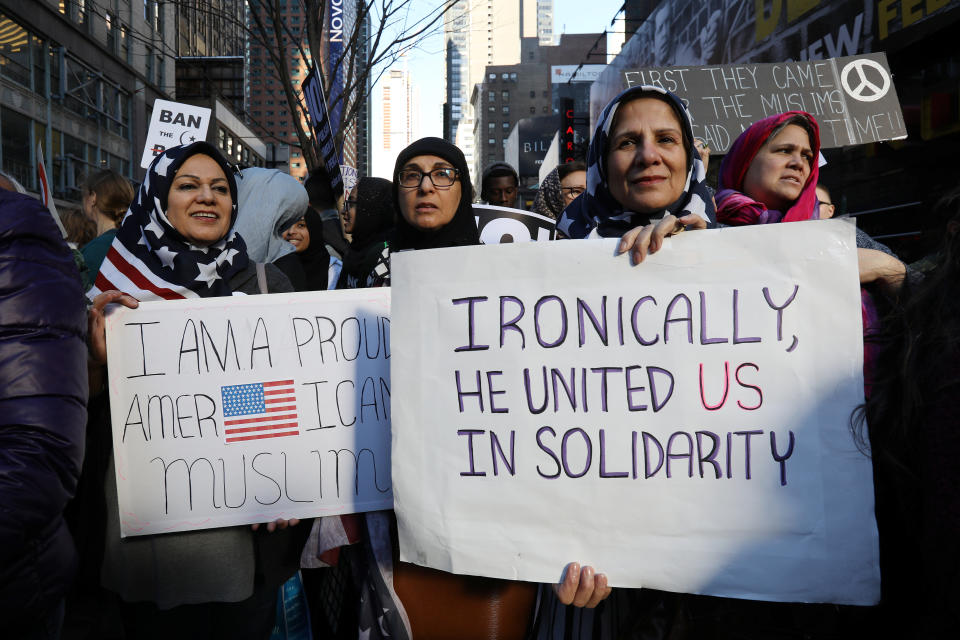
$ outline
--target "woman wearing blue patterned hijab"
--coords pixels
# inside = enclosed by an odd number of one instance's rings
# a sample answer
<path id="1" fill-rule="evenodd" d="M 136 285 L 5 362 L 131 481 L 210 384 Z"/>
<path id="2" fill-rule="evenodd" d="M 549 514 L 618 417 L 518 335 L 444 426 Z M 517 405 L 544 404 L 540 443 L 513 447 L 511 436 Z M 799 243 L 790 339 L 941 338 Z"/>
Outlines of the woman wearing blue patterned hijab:
<path id="1" fill-rule="evenodd" d="M 687 227 L 702 228 L 714 222 L 715 208 L 705 182 L 705 169 L 693 146 L 693 135 L 690 115 L 681 101 L 674 94 L 654 86 L 645 85 L 627 89 L 605 107 L 600 116 L 588 151 L 586 191 L 564 211 L 557 228 L 571 238 L 624 236 L 620 251 L 633 247 L 637 261 L 641 261 L 647 250 L 656 251 L 663 237 Z"/>
<path id="2" fill-rule="evenodd" d="M 233 168 L 214 146 L 202 141 L 169 149 L 155 158 L 148 169 L 146 177 L 121 224 L 88 296 L 92 299 L 102 292 L 114 289 L 122 291 L 141 301 L 223 296 L 231 294 L 230 279 L 247 268 L 248 258 L 245 243 L 233 228 L 237 217 L 237 188 Z"/>

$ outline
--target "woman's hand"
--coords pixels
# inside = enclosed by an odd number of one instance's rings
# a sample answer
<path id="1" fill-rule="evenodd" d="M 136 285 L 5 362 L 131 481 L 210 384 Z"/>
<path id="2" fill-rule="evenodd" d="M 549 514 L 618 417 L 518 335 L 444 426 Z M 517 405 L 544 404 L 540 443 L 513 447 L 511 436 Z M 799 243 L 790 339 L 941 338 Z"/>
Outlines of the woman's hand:
<path id="1" fill-rule="evenodd" d="M 860 282 L 862 285 L 873 284 L 879 287 L 884 294 L 891 297 L 897 296 L 906 274 L 906 267 L 900 260 L 884 252 L 873 249 L 858 248 L 857 252 Z"/>
<path id="2" fill-rule="evenodd" d="M 281 530 L 298 525 L 300 521 L 295 518 L 287 520 L 283 519 L 279 519 L 265 524 L 267 531 L 271 533 L 278 529 Z M 258 523 L 250 525 L 253 531 L 257 531 L 261 525 Z"/>
<path id="3" fill-rule="evenodd" d="M 560 602 L 566 605 L 573 605 L 579 607 L 594 608 L 611 593 L 612 588 L 608 586 L 607 579 L 604 574 L 596 574 L 593 568 L 589 566 L 581 567 L 579 563 L 574 562 L 567 565 L 563 580 L 558 584 L 552 586 Z"/>
<path id="4" fill-rule="evenodd" d="M 641 227 L 637 227 L 625 233 L 621 240 L 617 250 L 617 255 L 630 251 L 632 263 L 637 264 L 643 262 L 647 255 L 657 252 L 662 246 L 664 238 L 682 232 L 685 228 L 696 229 L 705 229 L 707 225 L 706 220 L 695 214 L 689 214 L 680 218 L 669 214 L 660 220 Z"/>
<path id="5" fill-rule="evenodd" d="M 137 308 L 139 303 L 136 299 L 129 295 L 115 290 L 109 290 L 95 296 L 91 307 L 88 312 L 88 330 L 89 352 L 91 363 L 98 365 L 105 365 L 107 361 L 107 355 L 105 331 L 105 316 L 103 311 L 106 305 L 112 303 L 118 303 L 130 308 Z"/>

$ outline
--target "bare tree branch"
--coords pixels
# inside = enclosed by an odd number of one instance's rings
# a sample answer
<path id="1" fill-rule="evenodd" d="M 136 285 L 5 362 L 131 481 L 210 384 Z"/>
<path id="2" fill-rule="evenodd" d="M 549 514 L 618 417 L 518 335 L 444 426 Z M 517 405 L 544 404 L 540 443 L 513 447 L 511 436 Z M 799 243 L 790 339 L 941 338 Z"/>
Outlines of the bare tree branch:
<path id="1" fill-rule="evenodd" d="M 341 150 L 345 136 L 353 128 L 371 89 L 390 66 L 442 27 L 444 16 L 456 4 L 465 0 L 444 0 L 421 16 L 412 17 L 413 0 L 341 0 L 344 14 L 355 13 L 355 20 L 343 34 L 343 50 L 338 60 L 330 60 L 328 54 L 327 14 L 329 0 L 297 0 L 306 17 L 306 29 L 294 29 L 287 22 L 279 0 L 246 0 L 247 18 L 241 26 L 254 44 L 266 52 L 270 65 L 269 72 L 281 85 L 304 160 L 310 170 L 322 165 L 323 160 L 310 133 L 304 125 L 308 110 L 298 83 L 296 87 L 290 73 L 290 63 L 295 59 L 308 60 L 314 67 L 322 67 L 323 91 L 328 109 L 332 112 L 340 107 L 341 117 L 334 130 L 334 141 Z M 332 78 L 342 71 L 342 87 L 339 95 L 334 95 Z M 208 5 L 199 6 L 191 2 L 191 10 L 213 12 Z M 363 24 L 368 18 L 371 23 L 364 37 Z M 289 138 L 270 137 L 289 144 Z M 182 4 L 185 0 L 167 0 L 173 4 Z"/>

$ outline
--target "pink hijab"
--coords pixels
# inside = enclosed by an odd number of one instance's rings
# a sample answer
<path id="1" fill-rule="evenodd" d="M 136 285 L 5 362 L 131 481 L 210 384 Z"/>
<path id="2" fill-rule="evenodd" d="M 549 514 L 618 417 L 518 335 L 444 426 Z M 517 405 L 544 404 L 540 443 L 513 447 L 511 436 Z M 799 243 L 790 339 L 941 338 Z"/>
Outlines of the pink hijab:
<path id="1" fill-rule="evenodd" d="M 819 167 L 815 160 L 800 196 L 786 212 L 772 210 L 742 192 L 745 176 L 758 151 L 776 129 L 791 118 L 800 117 L 807 121 L 812 132 L 811 147 L 815 157 L 819 157 L 820 143 L 818 124 L 811 114 L 800 111 L 790 111 L 762 119 L 753 124 L 739 136 L 723 159 L 720 167 L 719 190 L 716 196 L 718 222 L 734 226 L 799 221 L 819 218 L 815 189 L 818 181 Z"/>

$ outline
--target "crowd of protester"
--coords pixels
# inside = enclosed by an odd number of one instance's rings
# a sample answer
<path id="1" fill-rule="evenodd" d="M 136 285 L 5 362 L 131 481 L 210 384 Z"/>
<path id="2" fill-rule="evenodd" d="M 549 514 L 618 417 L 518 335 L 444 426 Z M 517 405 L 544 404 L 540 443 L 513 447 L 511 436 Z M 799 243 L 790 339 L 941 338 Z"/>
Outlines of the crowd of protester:
<path id="1" fill-rule="evenodd" d="M 471 177 L 462 151 L 445 140 L 424 137 L 399 153 L 391 179 L 363 177 L 338 202 L 328 174 L 317 169 L 304 184 L 279 171 L 233 166 L 206 141 L 166 150 L 155 159 L 138 189 L 109 169 L 93 173 L 83 185 L 81 207 L 63 214 L 65 240 L 47 209 L 10 178 L 0 175 L 0 607 L 5 638 L 269 638 L 274 627 L 278 588 L 302 568 L 316 637 L 356 638 L 361 627 L 374 638 L 744 638 L 943 637 L 956 627 L 960 613 L 960 490 L 954 457 L 960 447 L 960 301 L 960 191 L 942 200 L 935 213 L 943 223 L 943 245 L 921 266 L 905 266 L 890 249 L 856 229 L 864 340 L 865 405 L 851 420 L 852 435 L 873 461 L 881 548 L 882 602 L 874 608 L 756 602 L 632 589 L 612 589 L 599 568 L 556 558 L 560 583 L 550 586 L 457 575 L 399 562 L 393 512 L 120 538 L 106 381 L 105 307 L 155 300 L 389 286 L 391 252 L 479 245 Z M 693 135 L 689 113 L 676 95 L 643 85 L 623 92 L 601 112 L 585 159 L 556 167 L 541 183 L 532 210 L 555 221 L 559 239 L 621 238 L 617 249 L 638 265 L 663 246 L 665 237 L 712 227 L 783 223 L 831 218 L 836 206 L 819 177 L 819 127 L 813 115 L 797 111 L 766 117 L 745 130 L 721 160 L 717 185 L 707 180 L 711 149 Z M 509 164 L 495 162 L 480 177 L 480 201 L 517 209 L 520 177 Z M 335 563 L 319 542 L 333 530 L 347 542 Z"/>

